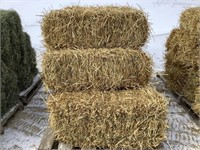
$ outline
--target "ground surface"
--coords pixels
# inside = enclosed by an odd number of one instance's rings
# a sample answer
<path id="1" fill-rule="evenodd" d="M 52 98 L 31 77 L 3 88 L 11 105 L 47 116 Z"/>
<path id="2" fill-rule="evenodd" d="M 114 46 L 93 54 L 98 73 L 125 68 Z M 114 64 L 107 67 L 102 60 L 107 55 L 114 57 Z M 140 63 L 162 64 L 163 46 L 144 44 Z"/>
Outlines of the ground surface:
<path id="1" fill-rule="evenodd" d="M 46 95 L 45 91 L 44 93 L 43 87 L 41 87 L 36 94 L 32 99 L 28 105 L 23 108 L 25 109 L 17 111 L 14 116 L 10 119 L 5 127 L 5 131 L 3 135 L 0 135 L 0 150 L 29 150 L 33 149 L 35 150 L 38 146 L 43 135 L 44 131 L 48 124 L 48 115 L 45 103 Z"/>
<path id="2" fill-rule="evenodd" d="M 153 84 L 157 90 L 158 91 L 163 94 L 164 94 L 166 98 L 169 102 L 169 106 L 168 121 L 169 127 L 166 134 L 167 136 L 167 140 L 163 142 L 164 148 L 164 150 L 199 150 L 200 148 L 200 120 L 196 117 L 198 116 L 194 116 L 189 107 L 183 104 L 185 103 L 179 104 L 178 100 L 173 97 L 173 96 L 167 89 L 162 81 L 156 77 L 152 79 L 151 84 Z"/>
<path id="3" fill-rule="evenodd" d="M 28 105 L 24 109 L 19 111 L 10 119 L 5 128 L 5 133 L 0 136 L 0 146 L 1 144 L 0 150 L 29 150 L 33 149 L 33 150 L 37 149 L 40 143 L 44 131 L 48 124 L 48 114 L 46 110 L 45 100 L 48 95 L 44 90 L 43 86 L 39 90 Z M 163 148 L 159 148 L 159 150 L 200 150 L 200 123 L 198 118 L 193 117 L 188 113 L 189 109 L 185 109 L 185 106 L 178 104 L 177 99 L 174 99 L 172 95 L 168 91 L 165 87 L 164 83 L 156 77 L 153 77 L 150 83 L 160 92 L 166 96 L 166 98 L 169 102 L 169 109 L 168 118 L 169 128 L 166 133 L 167 140 L 162 143 Z"/>

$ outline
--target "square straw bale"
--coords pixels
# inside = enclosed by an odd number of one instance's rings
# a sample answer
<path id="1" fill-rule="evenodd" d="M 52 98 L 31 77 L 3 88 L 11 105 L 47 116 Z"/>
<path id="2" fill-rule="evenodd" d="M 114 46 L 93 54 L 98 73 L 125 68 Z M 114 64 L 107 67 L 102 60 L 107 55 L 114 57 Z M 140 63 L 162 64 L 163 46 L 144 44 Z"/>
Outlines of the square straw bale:
<path id="1" fill-rule="evenodd" d="M 165 70 L 167 85 L 167 87 L 174 91 L 175 91 L 182 95 L 186 97 L 186 99 L 193 103 L 196 101 L 198 101 L 199 96 L 195 96 L 199 94 L 198 93 L 197 89 L 199 89 L 198 87 L 200 84 L 200 68 L 197 66 L 189 66 L 181 64 L 175 64 L 167 61 L 165 65 Z"/>
<path id="2" fill-rule="evenodd" d="M 74 6 L 56 10 L 52 10 L 44 15 L 42 23 L 42 34 L 44 39 L 44 43 L 46 47 L 52 50 L 61 50 L 65 48 L 114 48 L 118 47 L 127 48 L 132 48 L 137 49 L 145 44 L 148 38 L 150 33 L 150 29 L 148 21 L 147 16 L 143 11 L 135 8 L 127 7 L 106 6 L 104 7 L 87 7 Z"/>
<path id="3" fill-rule="evenodd" d="M 170 35 L 167 40 L 166 45 L 166 52 L 165 59 L 168 60 L 169 60 L 174 63 L 184 64 L 191 65 L 197 65 L 199 60 L 200 54 L 200 43 L 199 45 L 200 39 L 200 34 L 197 32 L 191 32 L 187 30 L 175 28 L 171 31 Z"/>
<path id="4" fill-rule="evenodd" d="M 200 7 L 190 7 L 192 8 L 187 8 L 186 10 L 182 12 L 179 20 L 180 24 L 180 28 L 188 30 L 192 32 L 196 32 L 200 33 Z"/>
<path id="5" fill-rule="evenodd" d="M 165 138 L 165 131 L 167 127 L 167 108 L 168 102 L 161 94 L 151 87 L 146 87 L 138 90 L 128 90 L 103 92 L 97 91 L 92 91 L 63 93 L 51 95 L 47 101 L 48 109 L 50 113 L 49 119 L 50 125 L 53 129 L 57 140 L 83 148 L 94 148 L 98 147 L 103 148 L 109 147 L 111 149 L 117 149 L 121 148 L 128 149 L 139 149 L 152 148 L 158 146 Z"/>
<path id="6" fill-rule="evenodd" d="M 46 88 L 55 92 L 66 92 L 79 91 L 91 89 L 104 90 L 115 90 L 132 88 L 136 88 L 147 85 L 152 73 L 152 61 L 150 57 L 145 53 L 141 51 L 137 50 L 117 48 L 115 49 L 98 49 L 100 50 L 92 49 L 83 50 L 81 49 L 77 50 L 73 50 L 67 49 L 60 51 L 48 51 L 44 54 L 42 66 L 43 70 L 44 82 Z"/>

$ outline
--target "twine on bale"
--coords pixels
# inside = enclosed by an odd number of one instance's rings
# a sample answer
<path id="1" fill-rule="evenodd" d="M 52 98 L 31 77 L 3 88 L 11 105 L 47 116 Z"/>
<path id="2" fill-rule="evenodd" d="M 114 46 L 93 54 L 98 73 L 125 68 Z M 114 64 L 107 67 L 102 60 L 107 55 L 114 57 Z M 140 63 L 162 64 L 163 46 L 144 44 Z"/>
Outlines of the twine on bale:
<path id="1" fill-rule="evenodd" d="M 55 92 L 62 92 L 66 91 L 68 92 L 85 90 L 92 89 L 104 90 L 136 88 L 147 85 L 152 73 L 152 61 L 150 57 L 145 53 L 141 51 L 137 50 L 116 48 L 117 49 L 101 49 L 73 50 L 67 49 L 59 51 L 48 51 L 44 54 L 42 66 L 43 69 L 44 83 L 47 88 Z"/>
<path id="2" fill-rule="evenodd" d="M 158 146 L 165 138 L 165 130 L 167 127 L 166 117 L 167 113 L 167 102 L 163 96 L 151 87 L 146 87 L 138 90 L 129 90 L 102 92 L 96 91 L 73 92 L 56 94 L 49 97 L 47 103 L 50 114 L 49 121 L 50 125 L 53 129 L 57 140 L 83 148 L 94 148 L 98 147 L 103 148 L 109 147 L 111 149 L 117 149 L 121 148 L 128 149 L 139 149 L 152 148 Z"/>
<path id="3" fill-rule="evenodd" d="M 141 10 L 134 8 L 128 7 L 117 7 L 113 6 L 99 7 L 87 7 L 73 6 L 71 7 L 67 7 L 63 9 L 57 10 L 53 10 L 45 14 L 44 15 L 42 23 L 42 33 L 44 40 L 45 46 L 49 49 L 57 50 L 61 50 L 65 48 L 70 48 L 74 49 L 79 48 L 117 48 L 115 47 L 139 49 L 139 47 L 143 47 L 148 38 L 150 33 L 149 24 L 147 20 L 147 15 Z"/>

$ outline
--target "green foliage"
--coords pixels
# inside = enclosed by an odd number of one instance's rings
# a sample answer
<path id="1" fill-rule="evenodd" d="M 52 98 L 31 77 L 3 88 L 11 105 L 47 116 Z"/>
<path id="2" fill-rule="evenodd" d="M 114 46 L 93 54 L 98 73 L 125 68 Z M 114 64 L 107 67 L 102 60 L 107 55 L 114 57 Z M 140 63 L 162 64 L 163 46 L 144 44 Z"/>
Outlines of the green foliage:
<path id="1" fill-rule="evenodd" d="M 2 84 L 1 93 L 1 109 L 2 115 L 17 103 L 18 99 L 19 91 L 25 90 L 27 88 L 32 84 L 33 78 L 37 73 L 35 53 L 34 49 L 31 46 L 30 38 L 28 34 L 23 32 L 20 18 L 16 11 L 12 10 L 0 10 L 1 37 L 1 59 L 2 57 L 1 64 L 2 65 L 1 72 L 1 86 Z"/>
<path id="2" fill-rule="evenodd" d="M 24 56 L 23 59 L 19 65 L 18 71 L 19 70 L 20 72 L 18 74 L 19 82 L 18 84 L 21 91 L 29 87 L 31 84 L 35 75 L 39 72 L 38 71 L 36 67 L 36 54 L 34 49 L 32 48 L 30 40 L 30 36 L 25 32 L 23 32 L 23 48 L 23 52 Z"/>
<path id="3" fill-rule="evenodd" d="M 1 116 L 2 116 L 13 106 L 19 101 L 19 89 L 17 85 L 17 78 L 16 73 L 9 68 L 2 62 L 1 63 Z"/>

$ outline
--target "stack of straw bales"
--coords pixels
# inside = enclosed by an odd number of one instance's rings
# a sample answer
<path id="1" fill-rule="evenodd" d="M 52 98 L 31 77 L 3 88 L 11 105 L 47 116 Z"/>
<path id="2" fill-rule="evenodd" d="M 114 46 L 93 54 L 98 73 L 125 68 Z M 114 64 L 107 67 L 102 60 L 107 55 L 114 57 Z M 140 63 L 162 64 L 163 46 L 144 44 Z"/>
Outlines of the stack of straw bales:
<path id="1" fill-rule="evenodd" d="M 37 72 L 36 63 L 35 52 L 33 48 L 31 47 L 30 38 L 27 33 L 23 32 L 20 18 L 16 11 L 12 10 L 0 10 L 1 37 L 1 67 L 2 65 L 1 72 L 2 77 L 1 80 L 1 95 L 2 93 L 1 102 L 1 116 L 2 116 L 12 107 L 17 103 L 19 99 L 18 100 L 19 91 L 25 90 L 28 87 L 32 84 L 33 77 L 35 76 Z"/>
<path id="2" fill-rule="evenodd" d="M 50 125 L 54 130 L 57 140 L 59 140 L 83 148 L 108 147 L 112 149 L 122 148 L 137 149 L 151 148 L 157 146 L 165 138 L 164 134 L 166 127 L 166 113 L 167 104 L 163 97 L 152 88 L 147 86 L 152 70 L 152 63 L 151 58 L 140 49 L 145 43 L 149 35 L 149 27 L 146 16 L 142 11 L 128 7 L 80 7 L 74 6 L 58 10 L 51 11 L 45 15 L 42 24 L 42 28 L 45 45 L 47 50 L 43 58 L 43 69 L 44 83 L 47 89 L 51 90 L 52 94 L 47 102 L 50 113 Z"/>
<path id="3" fill-rule="evenodd" d="M 176 91 L 185 96 L 193 105 L 193 110 L 198 114 L 200 114 L 200 58 L 199 60 L 200 52 L 200 46 L 199 42 L 200 36 L 200 7 L 194 7 L 185 10 L 181 15 L 180 20 L 180 28 L 173 29 L 167 41 L 166 46 L 167 50 L 166 51 L 166 57 L 165 72 L 167 75 L 167 83 L 168 87 L 175 91 Z"/>

